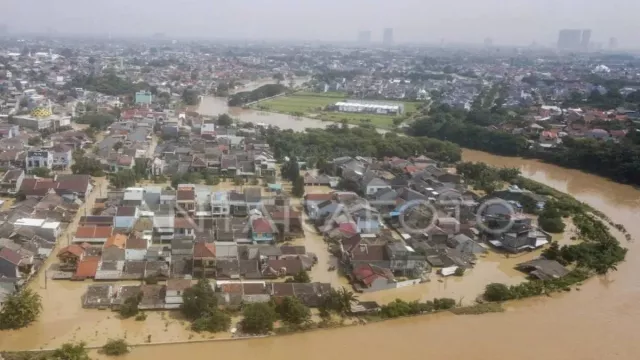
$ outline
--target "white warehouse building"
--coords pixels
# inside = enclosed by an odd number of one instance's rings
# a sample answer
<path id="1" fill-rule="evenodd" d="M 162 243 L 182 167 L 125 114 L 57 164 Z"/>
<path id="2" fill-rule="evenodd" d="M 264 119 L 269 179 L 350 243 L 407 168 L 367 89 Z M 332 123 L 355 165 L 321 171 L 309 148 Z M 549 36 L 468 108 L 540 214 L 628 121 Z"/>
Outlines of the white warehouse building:
<path id="1" fill-rule="evenodd" d="M 402 114 L 404 110 L 404 104 L 393 104 L 357 102 L 353 102 L 337 102 L 335 105 L 338 111 L 343 112 L 369 113 L 395 115 Z"/>

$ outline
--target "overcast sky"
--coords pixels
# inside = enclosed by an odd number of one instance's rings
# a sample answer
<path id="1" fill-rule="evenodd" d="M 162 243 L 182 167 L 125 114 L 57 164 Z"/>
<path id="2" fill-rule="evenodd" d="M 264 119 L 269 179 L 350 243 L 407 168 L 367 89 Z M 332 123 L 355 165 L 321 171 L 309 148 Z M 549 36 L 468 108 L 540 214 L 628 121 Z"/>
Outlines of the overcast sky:
<path id="1" fill-rule="evenodd" d="M 491 37 L 495 44 L 529 44 L 533 41 L 543 44 L 555 43 L 560 28 L 589 28 L 593 30 L 592 41 L 607 43 L 609 37 L 616 37 L 622 47 L 640 47 L 640 20 L 640 0 L 361 0 L 3 0 L 0 22 L 5 24 L 11 32 L 41 32 L 53 29 L 60 33 L 131 35 L 146 36 L 158 32 L 177 37 L 196 37 L 347 41 L 355 40 L 359 30 L 371 30 L 373 40 L 381 41 L 383 28 L 393 27 L 396 42 L 457 42 L 480 43 L 487 37 Z"/>

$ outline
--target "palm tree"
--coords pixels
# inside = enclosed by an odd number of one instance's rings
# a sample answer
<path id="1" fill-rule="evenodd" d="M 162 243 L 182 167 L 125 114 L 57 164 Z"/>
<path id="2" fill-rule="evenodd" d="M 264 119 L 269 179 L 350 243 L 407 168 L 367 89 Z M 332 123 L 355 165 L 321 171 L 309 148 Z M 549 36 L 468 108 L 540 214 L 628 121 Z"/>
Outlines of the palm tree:
<path id="1" fill-rule="evenodd" d="M 337 291 L 338 298 L 338 302 L 340 306 L 340 312 L 344 314 L 350 313 L 351 309 L 351 303 L 357 301 L 355 294 L 344 287 L 343 287 Z"/>

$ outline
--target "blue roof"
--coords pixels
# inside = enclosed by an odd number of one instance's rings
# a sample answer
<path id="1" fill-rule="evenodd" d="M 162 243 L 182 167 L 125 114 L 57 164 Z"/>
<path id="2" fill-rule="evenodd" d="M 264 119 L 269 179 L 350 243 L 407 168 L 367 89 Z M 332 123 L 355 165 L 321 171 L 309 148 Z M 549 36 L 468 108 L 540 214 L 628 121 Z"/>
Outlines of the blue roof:
<path id="1" fill-rule="evenodd" d="M 268 188 L 274 190 L 281 190 L 282 188 L 282 184 L 268 184 Z"/>

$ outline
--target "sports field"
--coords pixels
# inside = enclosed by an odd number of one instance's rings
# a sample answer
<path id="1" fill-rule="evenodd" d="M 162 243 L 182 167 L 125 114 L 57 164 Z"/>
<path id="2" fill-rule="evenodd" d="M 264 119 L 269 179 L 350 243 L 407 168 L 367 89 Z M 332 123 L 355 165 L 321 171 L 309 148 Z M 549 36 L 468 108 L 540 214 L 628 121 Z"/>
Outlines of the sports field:
<path id="1" fill-rule="evenodd" d="M 328 121 L 340 122 L 345 120 L 349 123 L 356 124 L 362 124 L 369 123 L 377 127 L 386 128 L 392 128 L 394 118 L 408 118 L 407 114 L 414 114 L 417 110 L 419 102 L 404 102 L 405 108 L 405 114 L 398 116 L 336 112 L 325 111 L 326 106 L 334 104 L 337 102 L 347 100 L 348 96 L 344 93 L 334 92 L 321 93 L 299 92 L 288 96 L 279 97 L 263 101 L 252 106 L 261 110 L 289 114 L 295 116 L 310 117 Z"/>

